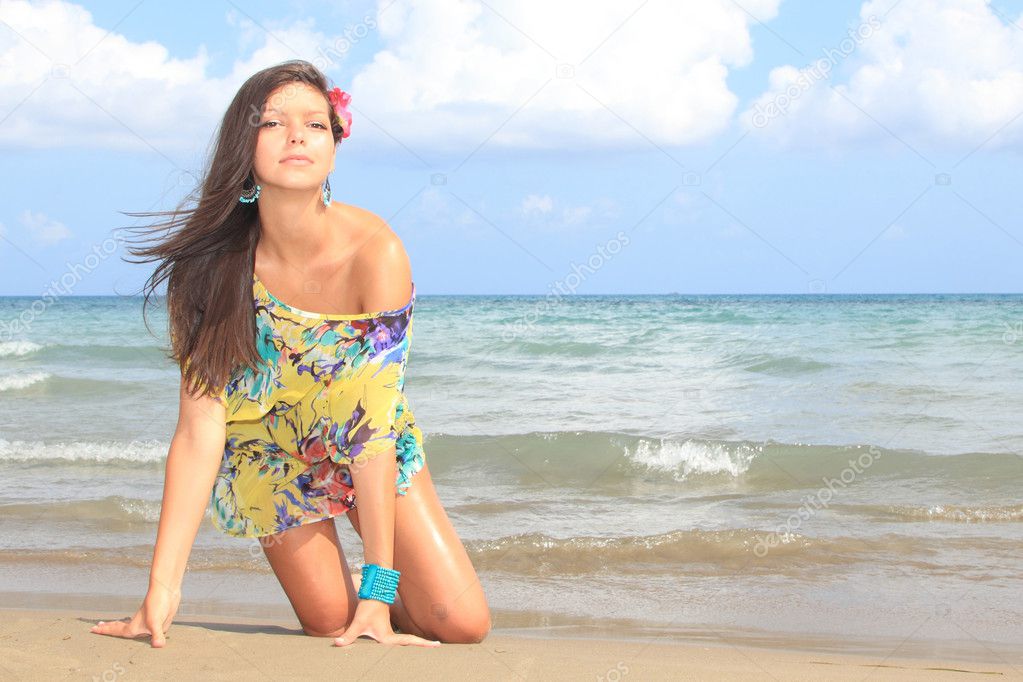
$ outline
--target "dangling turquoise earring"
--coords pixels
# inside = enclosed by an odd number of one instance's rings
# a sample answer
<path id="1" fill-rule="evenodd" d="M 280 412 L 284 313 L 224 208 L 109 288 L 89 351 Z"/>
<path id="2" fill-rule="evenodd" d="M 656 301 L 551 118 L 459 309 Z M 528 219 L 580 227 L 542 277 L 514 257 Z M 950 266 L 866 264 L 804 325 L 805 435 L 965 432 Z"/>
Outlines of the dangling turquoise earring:
<path id="1" fill-rule="evenodd" d="M 261 186 L 253 182 L 254 186 L 252 187 L 245 188 L 243 183 L 243 189 L 239 199 L 240 202 L 245 203 L 253 203 L 260 197 Z M 251 179 L 251 175 L 247 178 L 247 182 Z"/>
<path id="2" fill-rule="evenodd" d="M 322 191 L 322 199 L 324 206 L 329 206 L 331 198 L 331 190 L 328 176 L 325 181 Z"/>

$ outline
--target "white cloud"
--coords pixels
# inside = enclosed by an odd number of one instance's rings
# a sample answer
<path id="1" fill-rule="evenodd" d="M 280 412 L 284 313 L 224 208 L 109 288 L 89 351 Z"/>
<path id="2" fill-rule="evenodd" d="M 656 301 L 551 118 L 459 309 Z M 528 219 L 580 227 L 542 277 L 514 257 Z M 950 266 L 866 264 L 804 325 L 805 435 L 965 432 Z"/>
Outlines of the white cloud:
<path id="1" fill-rule="evenodd" d="M 97 26 L 91 14 L 83 7 L 67 2 L 28 3 L 22 0 L 11 0 L 0 3 L 0 19 L 11 27 L 0 32 L 0 63 L 10 65 L 0 70 L 0 97 L 10 115 L 0 130 L 0 145 L 20 147 L 60 147 L 73 146 L 130 149 L 156 149 L 165 153 L 181 148 L 193 150 L 208 143 L 229 101 L 243 81 L 259 69 L 295 57 L 294 50 L 313 60 L 319 47 L 331 44 L 327 37 L 313 29 L 311 21 L 303 20 L 288 25 L 264 24 L 272 36 L 246 19 L 232 19 L 255 46 L 250 55 L 236 62 L 228 75 L 220 79 L 208 75 L 209 58 L 203 45 L 193 57 L 182 59 L 171 56 L 166 47 L 155 41 L 135 42 L 105 27 Z"/>
<path id="2" fill-rule="evenodd" d="M 893 224 L 885 230 L 881 236 L 881 240 L 890 241 L 899 240 L 906 237 L 907 233 L 906 229 L 900 224 Z"/>
<path id="3" fill-rule="evenodd" d="M 738 101 L 725 82 L 731 67 L 747 65 L 752 58 L 749 30 L 752 17 L 731 0 L 708 0 L 698 3 L 597 4 L 583 0 L 481 2 L 477 0 L 379 0 L 381 51 L 351 82 L 354 111 L 362 110 L 392 136 L 409 144 L 453 149 L 472 148 L 486 139 L 488 147 L 564 148 L 599 145 L 650 145 L 644 137 L 659 144 L 678 145 L 709 139 L 728 126 Z M 775 17 L 779 0 L 747 0 L 742 5 L 762 21 Z"/>
<path id="4" fill-rule="evenodd" d="M 831 46 L 829 55 L 799 69 L 789 64 L 771 70 L 768 90 L 740 117 L 746 127 L 784 144 L 796 146 L 846 141 L 891 139 L 889 133 L 859 110 L 857 106 L 910 145 L 946 144 L 972 146 L 986 140 L 1023 111 L 1023 31 L 1010 24 L 983 0 L 903 0 L 892 8 L 890 0 L 870 0 L 861 6 L 859 28 L 864 39 Z M 1023 135 L 1023 124 L 1005 128 L 988 144 L 999 145 L 1018 143 Z M 833 75 L 846 74 L 832 91 L 827 79 L 818 77 L 831 65 Z M 773 115 L 767 112 L 771 104 L 777 105 Z"/>
<path id="5" fill-rule="evenodd" d="M 116 32 L 116 26 L 98 26 L 88 10 L 71 2 L 7 0 L 0 4 L 0 19 L 13 29 L 0 32 L 0 63 L 18 67 L 0 69 L 0 96 L 12 112 L 0 131 L 0 145 L 11 147 L 84 147 L 197 151 L 205 147 L 231 97 L 243 80 L 259 69 L 298 56 L 323 65 L 324 57 L 372 34 L 382 47 L 359 72 L 335 80 L 352 94 L 356 131 L 369 144 L 393 145 L 393 137 L 412 148 L 464 153 L 479 146 L 554 149 L 690 144 L 710 139 L 730 125 L 739 102 L 726 83 L 730 69 L 747 65 L 753 58 L 749 29 L 754 16 L 765 21 L 775 17 L 780 0 L 708 0 L 698 3 L 595 4 L 581 0 L 554 0 L 544 3 L 516 0 L 378 0 L 379 17 L 362 17 L 353 39 L 344 25 L 324 34 L 310 18 L 283 24 L 255 22 L 230 9 L 226 15 L 242 54 L 225 77 L 212 77 L 207 49 L 202 45 L 193 56 L 173 56 L 159 41 L 136 42 Z M 341 69 L 333 60 L 327 75 Z"/>
<path id="6" fill-rule="evenodd" d="M 430 187 L 423 191 L 408 212 L 413 215 L 416 228 L 427 228 L 445 234 L 456 232 L 461 236 L 472 238 L 483 238 L 493 233 L 493 227 L 486 222 L 491 219 L 488 214 L 489 209 L 485 204 L 481 207 L 474 204 L 472 209 L 445 191 Z M 486 221 L 479 216 L 487 216 Z"/>
<path id="7" fill-rule="evenodd" d="M 51 245 L 69 238 L 73 235 L 64 224 L 52 219 L 42 212 L 33 212 L 26 209 L 19 216 L 20 223 L 32 237 L 35 241 L 45 246 Z"/>
<path id="8" fill-rule="evenodd" d="M 530 194 L 524 198 L 520 205 L 520 211 L 527 215 L 535 213 L 540 214 L 549 214 L 553 207 L 553 199 L 548 195 L 539 196 L 541 195 Z"/>
<path id="9" fill-rule="evenodd" d="M 580 225 L 591 225 L 590 219 L 612 220 L 618 217 L 620 213 L 616 204 L 609 199 L 602 197 L 597 199 L 593 205 L 569 205 L 556 200 L 549 195 L 530 194 L 523 198 L 515 210 L 519 218 L 535 226 L 550 228 L 557 228 Z"/>
<path id="10" fill-rule="evenodd" d="M 563 210 L 561 216 L 563 224 L 570 225 L 580 224 L 585 222 L 592 212 L 592 208 L 588 206 L 578 206 L 576 207 L 568 207 Z"/>

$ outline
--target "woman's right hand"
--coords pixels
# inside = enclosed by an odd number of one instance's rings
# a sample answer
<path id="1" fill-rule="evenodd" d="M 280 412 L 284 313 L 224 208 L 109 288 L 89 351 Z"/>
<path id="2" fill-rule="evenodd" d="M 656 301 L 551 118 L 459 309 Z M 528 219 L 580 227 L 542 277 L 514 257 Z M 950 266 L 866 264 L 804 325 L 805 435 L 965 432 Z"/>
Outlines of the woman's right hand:
<path id="1" fill-rule="evenodd" d="M 144 635 L 151 635 L 151 646 L 155 648 L 163 647 L 166 642 L 165 633 L 169 628 L 179 606 L 181 595 L 180 590 L 173 590 L 164 585 L 152 582 L 140 608 L 130 619 L 105 622 L 101 621 L 90 629 L 91 633 L 127 638 L 134 638 Z"/>

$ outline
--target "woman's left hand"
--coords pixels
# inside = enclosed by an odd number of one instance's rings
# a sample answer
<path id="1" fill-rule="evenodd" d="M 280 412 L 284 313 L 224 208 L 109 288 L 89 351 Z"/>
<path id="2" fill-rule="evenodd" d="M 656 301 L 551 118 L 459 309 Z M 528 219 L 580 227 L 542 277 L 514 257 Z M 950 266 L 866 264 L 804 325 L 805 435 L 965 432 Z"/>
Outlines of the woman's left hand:
<path id="1" fill-rule="evenodd" d="M 410 634 L 399 634 L 394 632 L 391 625 L 389 607 L 387 603 L 373 599 L 365 599 L 359 601 L 353 619 L 342 635 L 334 639 L 334 646 L 348 646 L 355 642 L 359 636 L 364 635 L 369 636 L 381 644 L 408 645 L 431 647 L 441 646 L 441 641 L 432 641 Z"/>

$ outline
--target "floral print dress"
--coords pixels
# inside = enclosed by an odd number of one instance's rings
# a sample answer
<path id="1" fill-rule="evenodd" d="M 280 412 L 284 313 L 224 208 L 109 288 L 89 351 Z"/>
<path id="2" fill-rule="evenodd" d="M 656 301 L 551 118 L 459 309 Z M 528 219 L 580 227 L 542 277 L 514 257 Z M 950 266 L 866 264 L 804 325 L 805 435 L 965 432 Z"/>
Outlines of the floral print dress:
<path id="1" fill-rule="evenodd" d="M 222 464 L 211 495 L 213 525 L 230 536 L 255 537 L 272 534 L 299 525 L 340 515 L 357 505 L 349 465 L 394 449 L 397 462 L 396 490 L 405 495 L 414 474 L 424 466 L 423 437 L 404 394 L 404 377 L 411 340 L 415 285 L 409 302 L 399 309 L 354 315 L 321 314 L 299 310 L 278 299 L 253 275 L 258 350 L 264 363 L 258 373 L 241 364 L 217 398 L 226 407 L 227 435 Z"/>

